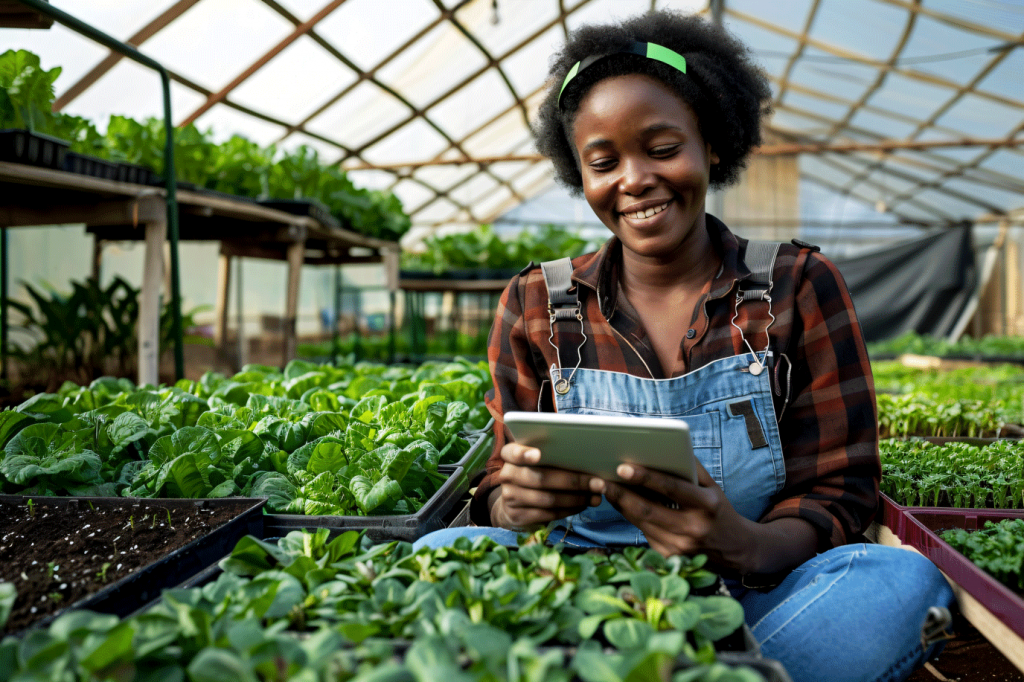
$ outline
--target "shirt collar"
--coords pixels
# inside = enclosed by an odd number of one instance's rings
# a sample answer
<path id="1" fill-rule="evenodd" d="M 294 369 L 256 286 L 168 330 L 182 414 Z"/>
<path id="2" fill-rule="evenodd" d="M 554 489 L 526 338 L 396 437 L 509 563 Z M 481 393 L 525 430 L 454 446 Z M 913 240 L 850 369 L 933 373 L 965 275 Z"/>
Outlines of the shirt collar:
<path id="1" fill-rule="evenodd" d="M 573 280 L 597 292 L 600 296 L 599 304 L 603 314 L 608 318 L 615 307 L 616 299 L 619 289 L 619 269 L 621 265 L 621 245 L 617 237 L 611 236 L 593 257 L 585 260 L 575 268 L 572 276 Z M 748 278 L 751 274 L 749 269 L 739 257 L 740 250 L 746 243 L 746 239 L 740 239 L 729 230 L 723 222 L 709 214 L 706 214 L 706 227 L 713 246 L 722 258 L 722 265 L 712 284 L 708 300 L 724 297 L 733 287 L 737 281 Z"/>

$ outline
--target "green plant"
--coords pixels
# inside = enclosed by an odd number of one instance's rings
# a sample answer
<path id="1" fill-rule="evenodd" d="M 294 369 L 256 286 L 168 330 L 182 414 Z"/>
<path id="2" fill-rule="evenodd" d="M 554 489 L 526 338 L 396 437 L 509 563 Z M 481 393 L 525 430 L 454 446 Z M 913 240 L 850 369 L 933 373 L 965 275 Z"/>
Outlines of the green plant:
<path id="1" fill-rule="evenodd" d="M 30 497 L 27 501 L 26 505 L 29 511 L 30 518 L 35 518 L 35 506 L 33 501 Z"/>
<path id="2" fill-rule="evenodd" d="M 58 603 L 62 602 L 64 597 L 63 594 L 57 591 L 54 591 L 47 594 L 47 598 L 55 603 Z"/>
<path id="3" fill-rule="evenodd" d="M 22 318 L 11 328 L 22 335 L 22 340 L 9 343 L 8 354 L 22 364 L 22 374 L 32 378 L 33 385 L 41 385 L 45 391 L 52 392 L 65 380 L 87 383 L 107 373 L 126 375 L 134 373 L 137 360 L 137 326 L 140 290 L 117 276 L 105 287 L 90 277 L 83 282 L 71 281 L 71 294 L 63 294 L 51 288 L 46 292 L 23 282 L 32 304 L 8 298 L 8 306 Z M 160 321 L 160 348 L 170 348 L 173 342 L 171 310 L 169 304 L 162 309 Z M 195 327 L 195 315 L 205 310 L 205 305 L 182 312 L 183 328 Z M 184 340 L 188 343 L 208 343 L 206 339 L 189 335 Z"/>
<path id="4" fill-rule="evenodd" d="M 879 447 L 882 466 L 881 491 L 899 504 L 907 506 L 940 506 L 966 508 L 1024 509 L 1024 441 L 1002 440 L 982 447 L 958 442 L 936 445 L 923 441 L 882 440 Z"/>
<path id="5" fill-rule="evenodd" d="M 6 50 L 0 57 L 0 128 L 18 128 L 41 132 L 50 132 L 51 106 L 54 96 L 53 83 L 61 72 L 61 67 L 55 67 L 49 70 L 43 70 L 38 56 L 26 50 Z"/>
<path id="6" fill-rule="evenodd" d="M 987 335 L 977 340 L 968 335 L 954 342 L 943 339 L 938 339 L 911 331 L 892 339 L 868 343 L 868 351 L 872 355 L 894 354 L 898 355 L 907 353 L 945 357 L 952 356 L 976 356 L 981 358 L 998 356 L 1024 358 L 1024 337 Z"/>
<path id="7" fill-rule="evenodd" d="M 961 529 L 954 529 L 942 533 L 941 537 L 955 549 L 963 554 L 971 561 L 1004 584 L 1018 591 L 1024 591 L 1024 519 L 1008 519 L 997 522 L 987 521 L 983 529 L 971 532 Z"/>

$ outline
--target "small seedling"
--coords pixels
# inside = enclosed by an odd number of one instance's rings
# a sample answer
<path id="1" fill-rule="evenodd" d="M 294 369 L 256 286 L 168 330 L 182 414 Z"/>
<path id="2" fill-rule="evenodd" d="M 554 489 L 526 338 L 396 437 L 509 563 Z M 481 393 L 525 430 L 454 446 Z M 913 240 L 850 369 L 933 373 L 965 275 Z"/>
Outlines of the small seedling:
<path id="1" fill-rule="evenodd" d="M 47 563 L 47 577 L 51 579 L 59 568 L 53 561 Z"/>
<path id="2" fill-rule="evenodd" d="M 129 521 L 130 526 L 133 531 L 134 531 L 134 515 L 131 515 Z"/>
<path id="3" fill-rule="evenodd" d="M 54 591 L 47 595 L 48 598 L 55 603 L 59 603 L 63 600 L 63 596 L 60 592 Z"/>
<path id="4" fill-rule="evenodd" d="M 166 509 L 167 515 L 167 520 L 168 528 L 172 530 L 173 530 L 173 526 L 171 521 L 171 517 L 170 508 Z"/>
<path id="5" fill-rule="evenodd" d="M 157 524 L 156 518 L 156 514 L 155 512 L 152 516 L 150 528 L 152 529 L 155 528 L 156 522 Z"/>
<path id="6" fill-rule="evenodd" d="M 105 583 L 107 580 L 107 572 L 112 563 L 106 561 L 96 575 L 100 582 Z"/>
<path id="7" fill-rule="evenodd" d="M 35 515 L 35 505 L 34 501 L 30 498 L 26 503 L 29 511 L 30 517 L 34 519 Z"/>
<path id="8" fill-rule="evenodd" d="M 87 500 L 87 503 L 90 508 L 91 511 L 95 512 L 95 507 L 92 502 Z"/>

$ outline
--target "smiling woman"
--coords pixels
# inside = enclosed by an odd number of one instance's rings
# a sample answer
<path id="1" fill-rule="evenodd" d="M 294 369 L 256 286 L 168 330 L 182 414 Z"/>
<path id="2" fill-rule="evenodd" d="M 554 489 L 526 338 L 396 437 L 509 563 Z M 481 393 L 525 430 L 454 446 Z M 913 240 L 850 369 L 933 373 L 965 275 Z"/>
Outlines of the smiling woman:
<path id="1" fill-rule="evenodd" d="M 759 136 L 770 93 L 766 79 L 749 61 L 746 48 L 720 28 L 697 17 L 654 11 L 618 25 L 584 27 L 574 33 L 553 63 L 551 83 L 535 128 L 539 149 L 553 160 L 559 180 L 582 194 L 612 235 L 599 252 L 531 267 L 512 279 L 501 300 L 490 337 L 489 360 L 495 386 L 487 401 L 495 420 L 496 446 L 471 508 L 473 522 L 492 529 L 453 529 L 420 541 L 437 547 L 456 535 L 484 533 L 514 545 L 516 531 L 552 524 L 554 539 L 580 547 L 648 545 L 665 556 L 705 554 L 744 606 L 747 623 L 767 656 L 781 660 L 795 681 L 903 679 L 939 648 L 921 634 L 930 608 L 951 606 L 953 596 L 938 570 L 921 556 L 886 547 L 857 543 L 878 506 L 879 463 L 875 400 L 868 357 L 847 287 L 834 265 L 809 244 L 752 242 L 737 236 L 704 209 L 707 190 L 734 182 Z M 501 416 L 519 410 L 680 419 L 687 421 L 698 466 L 698 482 L 624 463 L 615 473 L 628 484 L 545 465 L 545 451 L 513 442 Z"/>

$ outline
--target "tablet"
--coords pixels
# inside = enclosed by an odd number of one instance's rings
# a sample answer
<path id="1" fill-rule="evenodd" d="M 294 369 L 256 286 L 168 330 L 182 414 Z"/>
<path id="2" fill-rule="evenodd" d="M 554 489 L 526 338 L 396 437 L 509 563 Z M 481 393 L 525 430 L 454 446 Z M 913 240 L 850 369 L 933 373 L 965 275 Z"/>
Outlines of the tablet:
<path id="1" fill-rule="evenodd" d="M 673 474 L 693 482 L 697 480 L 695 463 L 689 427 L 684 420 L 655 418 L 530 412 L 506 412 L 503 419 L 517 443 L 535 446 L 542 453 L 538 466 L 548 466 L 590 473 L 610 481 L 622 481 L 615 472 L 619 463 L 632 463 Z"/>

